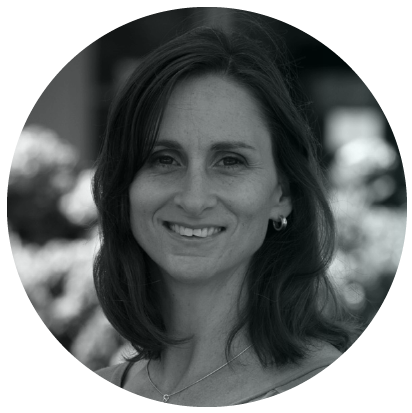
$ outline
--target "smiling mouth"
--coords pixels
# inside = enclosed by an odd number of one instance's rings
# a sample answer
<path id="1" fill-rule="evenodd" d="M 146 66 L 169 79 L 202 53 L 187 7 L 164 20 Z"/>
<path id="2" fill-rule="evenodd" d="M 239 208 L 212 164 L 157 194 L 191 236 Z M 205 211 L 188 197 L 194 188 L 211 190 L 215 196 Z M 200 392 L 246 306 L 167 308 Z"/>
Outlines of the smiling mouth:
<path id="1" fill-rule="evenodd" d="M 164 222 L 165 227 L 171 231 L 179 235 L 190 238 L 190 237 L 199 238 L 207 238 L 217 234 L 224 231 L 224 227 L 213 226 L 209 227 L 199 228 L 191 228 L 168 222 Z"/>

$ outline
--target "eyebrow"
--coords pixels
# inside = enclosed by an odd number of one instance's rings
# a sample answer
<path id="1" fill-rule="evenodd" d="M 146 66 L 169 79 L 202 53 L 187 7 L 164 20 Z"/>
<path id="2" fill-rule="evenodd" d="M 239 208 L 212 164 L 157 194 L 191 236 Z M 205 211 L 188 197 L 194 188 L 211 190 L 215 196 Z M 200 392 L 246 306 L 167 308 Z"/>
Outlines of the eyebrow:
<path id="1" fill-rule="evenodd" d="M 216 151 L 228 151 L 238 149 L 246 149 L 255 151 L 256 148 L 242 141 L 224 141 L 215 143 L 211 146 L 211 150 Z M 182 149 L 182 146 L 178 142 L 171 140 L 163 139 L 158 141 L 155 145 L 155 147 L 162 146 L 171 149 Z"/>

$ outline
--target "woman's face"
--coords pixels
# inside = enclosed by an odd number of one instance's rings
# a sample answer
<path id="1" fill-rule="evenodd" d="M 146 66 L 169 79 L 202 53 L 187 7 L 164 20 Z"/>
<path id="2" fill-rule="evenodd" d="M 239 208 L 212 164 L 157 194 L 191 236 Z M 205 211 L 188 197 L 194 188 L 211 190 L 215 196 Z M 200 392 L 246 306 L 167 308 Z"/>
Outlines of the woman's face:
<path id="1" fill-rule="evenodd" d="M 278 219 L 279 215 L 287 216 L 291 210 L 290 201 L 282 192 L 272 154 L 271 136 L 255 101 L 247 90 L 228 79 L 214 75 L 210 75 L 187 80 L 175 87 L 166 108 L 160 128 L 158 141 L 147 163 L 137 174 L 130 187 L 130 211 L 131 229 L 138 243 L 158 267 L 163 275 L 184 282 L 201 282 L 237 274 L 244 275 L 252 256 L 263 243 L 270 219 Z"/>

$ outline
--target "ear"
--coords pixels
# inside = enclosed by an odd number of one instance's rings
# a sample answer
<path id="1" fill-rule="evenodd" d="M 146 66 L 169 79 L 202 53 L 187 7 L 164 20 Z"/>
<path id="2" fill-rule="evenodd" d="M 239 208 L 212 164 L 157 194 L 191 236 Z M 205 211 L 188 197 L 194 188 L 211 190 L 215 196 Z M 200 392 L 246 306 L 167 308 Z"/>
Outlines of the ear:
<path id="1" fill-rule="evenodd" d="M 288 217 L 292 210 L 292 205 L 290 193 L 288 185 L 279 184 L 274 193 L 273 200 L 273 204 L 270 215 L 270 219 L 275 221 L 279 221 L 279 216 Z"/>

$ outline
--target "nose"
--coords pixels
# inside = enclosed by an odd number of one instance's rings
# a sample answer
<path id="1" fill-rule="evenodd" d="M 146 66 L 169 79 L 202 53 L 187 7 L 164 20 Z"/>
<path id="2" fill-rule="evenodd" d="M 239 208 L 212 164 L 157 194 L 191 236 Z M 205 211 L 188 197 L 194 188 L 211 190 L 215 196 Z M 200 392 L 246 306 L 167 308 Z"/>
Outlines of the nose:
<path id="1" fill-rule="evenodd" d="M 192 216 L 199 216 L 207 209 L 213 208 L 217 203 L 217 198 L 213 188 L 213 184 L 208 176 L 206 171 L 200 166 L 194 166 L 187 169 L 185 176 L 179 184 L 179 188 L 174 198 L 175 204 L 182 208 L 186 213 Z"/>

